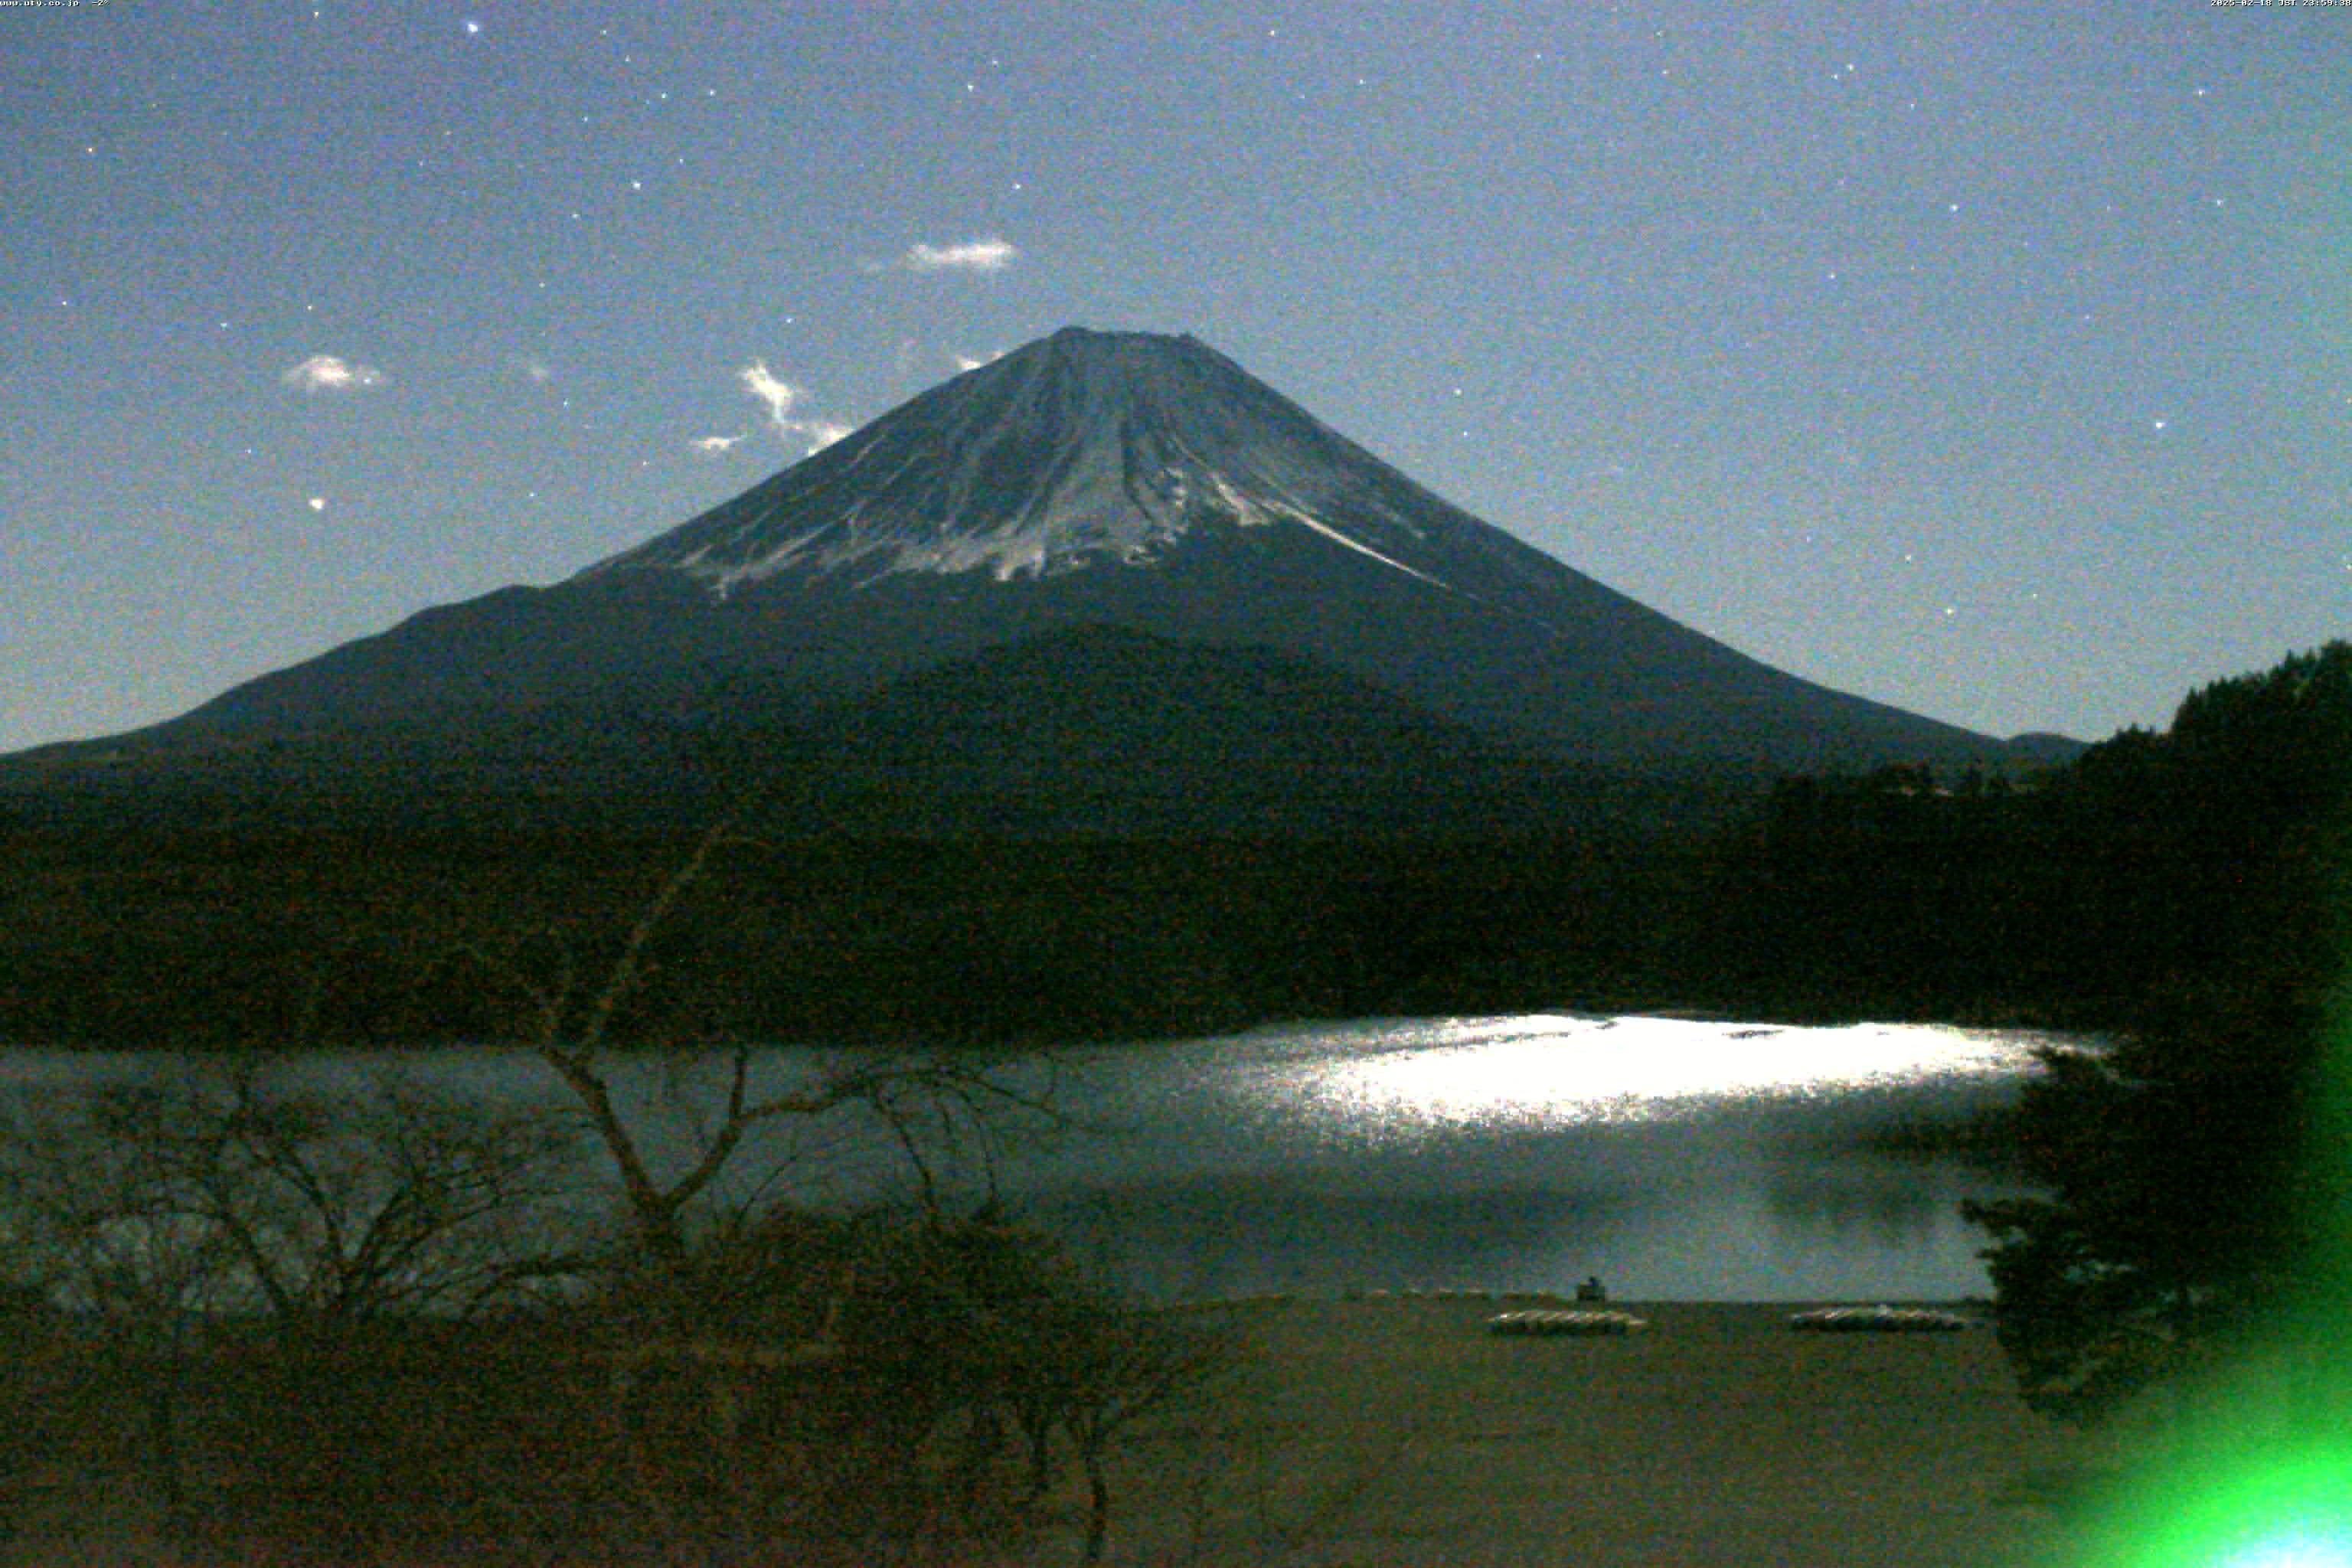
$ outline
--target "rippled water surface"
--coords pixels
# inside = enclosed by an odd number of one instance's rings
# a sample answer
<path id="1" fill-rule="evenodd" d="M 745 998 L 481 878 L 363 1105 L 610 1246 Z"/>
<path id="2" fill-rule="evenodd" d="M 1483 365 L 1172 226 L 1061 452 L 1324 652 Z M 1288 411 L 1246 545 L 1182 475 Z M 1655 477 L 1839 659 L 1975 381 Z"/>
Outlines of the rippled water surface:
<path id="1" fill-rule="evenodd" d="M 1618 1296 L 1692 1299 L 1954 1298 L 1985 1290 L 1979 1236 L 1958 1218 L 1958 1203 L 2014 1189 L 1950 1160 L 1874 1154 L 1862 1142 L 1874 1130 L 1961 1115 L 2013 1096 L 2044 1037 L 1919 1026 L 1779 1027 L 1637 1017 L 1517 1016 L 1307 1026 L 1121 1051 L 1088 1093 L 1117 1156 L 1067 1144 L 1025 1161 L 1020 1184 L 1058 1225 L 1087 1237 L 1123 1274 L 1158 1295 L 1199 1296 L 1291 1289 L 1561 1288 L 1597 1273 Z"/>
<path id="2" fill-rule="evenodd" d="M 1888 1156 L 1864 1146 L 1874 1130 L 1956 1117 L 2013 1096 L 2044 1036 L 1908 1026 L 1789 1027 L 1641 1017 L 1526 1016 L 1496 1018 L 1372 1020 L 1009 1058 L 1000 1069 L 1030 1090 L 1050 1091 L 1071 1125 L 1002 1137 L 992 1152 L 992 1177 L 1014 1206 L 1066 1232 L 1087 1255 L 1147 1293 L 1166 1298 L 1353 1289 L 1563 1289 L 1597 1273 L 1619 1298 L 1713 1300 L 1950 1299 L 1985 1292 L 1979 1236 L 1958 1218 L 1958 1203 L 2014 1189 L 1948 1159 Z M 898 1145 L 869 1121 L 772 1131 L 742 1152 L 740 1184 L 851 1203 L 907 1187 Z M 525 1052 L 464 1049 L 402 1059 L 404 1067 L 502 1100 L 559 1100 L 546 1069 Z M 634 1111 L 681 1152 L 721 1090 L 716 1073 L 630 1063 Z M 0 1079 L 26 1086 L 138 1069 L 123 1059 L 17 1053 L 0 1059 Z M 829 1058 L 779 1048 L 759 1064 L 768 1085 L 814 1078 Z M 381 1068 L 387 1058 L 343 1055 L 310 1069 L 341 1076 Z"/>

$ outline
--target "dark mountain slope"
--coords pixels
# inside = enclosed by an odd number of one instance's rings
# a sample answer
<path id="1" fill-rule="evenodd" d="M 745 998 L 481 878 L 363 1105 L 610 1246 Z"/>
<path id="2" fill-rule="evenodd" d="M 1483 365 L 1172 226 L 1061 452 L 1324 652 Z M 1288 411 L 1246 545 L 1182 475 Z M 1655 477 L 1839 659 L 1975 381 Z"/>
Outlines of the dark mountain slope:
<path id="1" fill-rule="evenodd" d="M 1186 644 L 1118 626 L 1087 626 L 1046 634 L 895 680 L 872 695 L 816 714 L 800 738 L 824 772 L 839 821 L 888 823 L 896 831 L 1296 836 L 1361 834 L 1490 837 L 1562 828 L 1592 781 L 1539 755 L 1509 752 L 1470 727 L 1434 719 L 1369 683 L 1272 650 Z"/>

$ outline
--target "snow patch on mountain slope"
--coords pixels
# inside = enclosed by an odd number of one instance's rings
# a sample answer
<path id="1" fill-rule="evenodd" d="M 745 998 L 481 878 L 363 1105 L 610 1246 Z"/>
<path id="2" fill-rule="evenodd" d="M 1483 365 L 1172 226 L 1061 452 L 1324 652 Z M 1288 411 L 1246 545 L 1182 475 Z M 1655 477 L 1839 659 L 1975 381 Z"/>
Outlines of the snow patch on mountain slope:
<path id="1" fill-rule="evenodd" d="M 757 539 L 776 519 L 763 510 L 721 540 L 700 544 L 669 563 L 703 583 L 718 597 L 791 571 L 854 572 L 863 584 L 898 574 L 958 574 L 983 570 L 996 581 L 1044 577 L 1097 565 L 1150 567 L 1192 530 L 1218 517 L 1241 529 L 1295 524 L 1391 569 L 1440 587 L 1440 580 L 1350 535 L 1286 496 L 1248 490 L 1202 464 L 1180 460 L 1140 472 L 1129 465 L 1122 443 L 1085 442 L 1070 452 L 1054 483 L 1029 495 L 1012 515 L 978 529 L 960 525 L 972 508 L 972 481 L 966 472 L 950 486 L 937 523 L 927 517 L 872 516 L 862 500 L 828 522 L 801 529 L 747 559 L 723 547 Z"/>
<path id="2" fill-rule="evenodd" d="M 1283 500 L 1253 501 L 1220 479 L 1215 481 L 1220 496 L 1234 509 L 1243 525 L 1263 525 L 1278 521 L 1290 521 L 1341 545 L 1423 581 L 1440 586 L 1445 586 L 1436 578 L 1393 559 L 1325 523 L 1306 511 Z"/>
<path id="3" fill-rule="evenodd" d="M 950 382 L 684 528 L 591 569 L 666 569 L 684 573 L 719 598 L 785 574 L 845 574 L 859 587 L 896 574 L 987 573 L 1000 582 L 1102 568 L 1148 568 L 1229 531 L 1294 526 L 1423 583 L 1446 587 L 1418 518 L 1426 501 L 1389 481 L 1388 469 L 1195 342 L 1138 334 L 1063 333 Z"/>

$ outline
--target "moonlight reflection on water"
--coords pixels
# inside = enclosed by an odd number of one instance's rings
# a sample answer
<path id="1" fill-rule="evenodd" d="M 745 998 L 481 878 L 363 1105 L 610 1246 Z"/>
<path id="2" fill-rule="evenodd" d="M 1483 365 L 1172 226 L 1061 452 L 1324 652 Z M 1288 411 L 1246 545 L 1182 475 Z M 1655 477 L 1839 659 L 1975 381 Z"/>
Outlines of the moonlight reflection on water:
<path id="1" fill-rule="evenodd" d="M 1916 1026 L 1776 1026 L 1682 1019 L 1538 1016 L 1299 1026 L 1104 1054 L 1077 1078 L 1105 1135 L 1036 1158 L 1017 1179 L 1041 1218 L 1090 1237 L 1107 1265 L 1151 1294 L 1176 1297 L 1363 1288 L 1562 1289 L 1596 1272 L 1622 1292 L 1688 1300 L 1952 1299 L 1985 1291 L 1979 1236 L 1958 1218 L 1961 1200 L 2007 1195 L 2014 1184 L 1946 1157 L 1893 1157 L 1870 1147 L 1874 1131 L 1954 1120 L 2006 1101 L 2031 1071 L 2042 1036 Z"/>
<path id="2" fill-rule="evenodd" d="M 1388 1048 L 1272 1068 L 1265 1073 L 1263 1095 L 1267 1109 L 1396 1131 L 1474 1126 L 1495 1128 L 1645 1123 L 1718 1113 L 1734 1102 L 1776 1099 L 1824 1100 L 1866 1092 L 2012 1080 L 2021 1069 L 2030 1038 L 1927 1026 L 1771 1027 L 1646 1017 L 1606 1018 L 1537 1016 L 1502 1019 L 1450 1021 L 1427 1026 L 1425 1041 L 1408 1026 Z"/>
<path id="3" fill-rule="evenodd" d="M 1985 1291 L 1980 1236 L 1958 1219 L 1960 1201 L 2011 1194 L 2014 1184 L 1944 1157 L 1889 1155 L 1871 1146 L 1874 1131 L 1956 1120 L 2013 1096 L 2049 1036 L 1916 1026 L 1801 1027 L 1663 1018 L 1538 1016 L 1327 1022 L 999 1060 L 996 1069 L 1055 1101 L 1066 1125 L 1000 1127 L 983 1162 L 963 1163 L 960 1195 L 973 1202 L 985 1186 L 1140 1293 L 1165 1299 L 1380 1287 L 1561 1290 L 1597 1272 L 1622 1295 L 1688 1300 L 1950 1299 Z M 740 1149 L 723 1184 L 731 1199 L 846 1205 L 911 1198 L 904 1146 L 887 1127 L 850 1117 L 814 1126 L 763 1122 Z M 520 1049 L 446 1049 L 424 1053 L 334 1052 L 299 1058 L 297 1076 L 323 1087 L 395 1070 L 493 1104 L 568 1104 L 545 1065 Z M 690 1164 L 726 1089 L 718 1061 L 614 1056 L 615 1095 L 664 1173 Z M 138 1057 L 20 1051 L 0 1061 L 0 1092 L 31 1093 L 137 1077 L 160 1064 Z M 761 1054 L 753 1078 L 761 1091 L 808 1083 L 844 1056 L 781 1047 Z"/>

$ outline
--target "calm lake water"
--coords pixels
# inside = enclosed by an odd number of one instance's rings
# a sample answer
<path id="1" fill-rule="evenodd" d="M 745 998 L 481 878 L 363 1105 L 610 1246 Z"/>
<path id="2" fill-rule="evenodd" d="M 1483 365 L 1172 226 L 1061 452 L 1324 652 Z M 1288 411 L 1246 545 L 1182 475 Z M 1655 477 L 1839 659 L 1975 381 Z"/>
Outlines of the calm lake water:
<path id="1" fill-rule="evenodd" d="M 1958 1217 L 1958 1203 L 2017 1189 L 1948 1159 L 1887 1156 L 1859 1146 L 1873 1128 L 1958 1117 L 2008 1100 L 2030 1073 L 2040 1035 L 1912 1026 L 1788 1027 L 1626 1016 L 1522 1016 L 1309 1024 L 1217 1037 L 999 1058 L 991 1069 L 1029 1092 L 1050 1092 L 1066 1124 L 1003 1127 L 986 1144 L 919 1136 L 936 1175 L 968 1193 L 991 1181 L 1013 1208 L 1070 1237 L 1080 1252 L 1146 1295 L 1167 1300 L 1366 1289 L 1564 1289 L 1596 1273 L 1621 1300 L 1951 1299 L 1988 1293 L 1978 1234 Z M 901 1146 L 877 1121 L 840 1118 L 815 1127 L 775 1128 L 740 1152 L 734 1187 L 847 1204 L 908 1194 L 913 1181 Z M 713 1069 L 629 1063 L 634 1110 L 680 1161 L 721 1089 Z M 561 1101 L 546 1068 L 525 1052 L 462 1049 L 400 1058 L 403 1068 L 494 1100 Z M 125 1058 L 0 1053 L 0 1080 L 28 1088 L 142 1068 Z M 762 1086 L 811 1080 L 840 1057 L 779 1048 L 759 1061 Z M 304 1068 L 328 1079 L 383 1069 L 393 1058 L 343 1054 Z"/>

